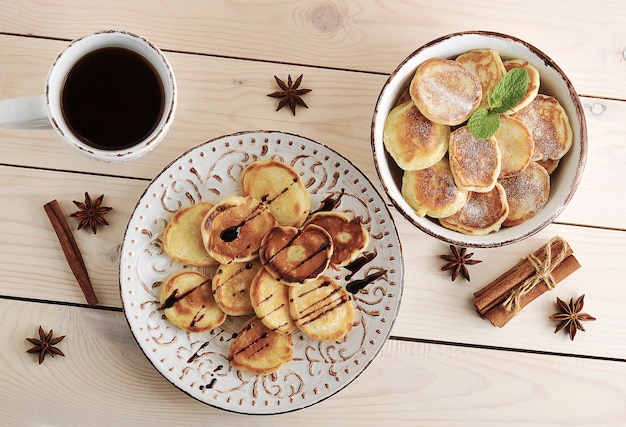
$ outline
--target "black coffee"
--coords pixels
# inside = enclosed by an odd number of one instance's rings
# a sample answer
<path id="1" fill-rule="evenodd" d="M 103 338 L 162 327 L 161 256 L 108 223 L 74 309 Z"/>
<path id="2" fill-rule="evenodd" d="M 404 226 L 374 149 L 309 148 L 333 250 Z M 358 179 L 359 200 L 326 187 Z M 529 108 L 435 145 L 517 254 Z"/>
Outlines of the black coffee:
<path id="1" fill-rule="evenodd" d="M 64 118 L 73 133 L 80 139 L 92 147 L 107 150 L 117 150 L 131 147 L 145 138 L 156 128 L 164 108 L 164 88 L 154 67 L 138 54 L 130 50 L 116 47 L 107 47 L 92 52 L 78 60 L 67 76 L 62 93 L 61 107 Z"/>

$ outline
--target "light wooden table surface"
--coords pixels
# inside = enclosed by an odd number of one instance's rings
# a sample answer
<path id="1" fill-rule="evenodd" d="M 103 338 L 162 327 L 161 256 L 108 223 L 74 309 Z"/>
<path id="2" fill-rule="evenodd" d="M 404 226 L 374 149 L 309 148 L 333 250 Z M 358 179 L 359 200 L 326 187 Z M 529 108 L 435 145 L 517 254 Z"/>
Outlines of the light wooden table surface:
<path id="1" fill-rule="evenodd" d="M 621 0 L 492 2 L 480 1 L 378 1 L 356 0 L 278 1 L 182 1 L 0 0 L 0 99 L 41 94 L 49 65 L 70 40 L 97 30 L 115 28 L 141 33 L 162 48 L 175 70 L 179 88 L 178 109 L 174 125 L 164 142 L 143 158 L 125 164 L 105 164 L 87 159 L 64 146 L 52 131 L 0 129 L 0 399 L 0 426 L 158 425 L 426 425 L 535 425 L 626 425 L 626 209 L 624 175 L 626 168 L 626 8 Z M 370 121 L 377 96 L 390 71 L 417 47 L 446 33 L 477 29 L 506 33 L 528 41 L 552 57 L 569 76 L 584 103 L 589 135 L 589 155 L 583 180 L 573 200 L 553 225 L 525 241 L 499 249 L 473 250 L 482 263 L 471 267 L 471 282 L 451 281 L 438 255 L 448 253 L 447 245 L 423 234 L 392 209 L 403 247 L 405 272 L 404 295 L 392 335 L 374 362 L 349 386 L 327 400 L 304 410 L 270 417 L 248 416 L 218 410 L 192 399 L 165 380 L 148 361 L 132 336 L 122 311 L 118 282 L 119 247 L 129 215 L 149 180 L 178 155 L 207 139 L 244 130 L 272 129 L 295 133 L 321 142 L 344 154 L 374 182 L 378 183 L 370 152 Z M 557 234 L 569 241 L 582 267 L 550 293 L 544 294 L 502 329 L 494 328 L 473 311 L 471 294 Z M 41 206 L 56 198 L 65 212 L 73 211 L 72 200 L 81 200 L 85 190 L 94 195 L 105 194 L 106 205 L 115 207 L 98 233 L 75 232 L 101 305 L 88 308 Z M 567 299 L 585 294 L 585 311 L 597 317 L 572 343 L 564 333 L 554 334 L 555 297 Z M 310 109 L 275 111 L 276 101 L 265 95 L 275 90 L 273 75 L 283 77 L 304 74 L 303 86 L 314 90 L 304 98 Z M 67 355 L 37 364 L 36 357 L 26 353 L 39 325 L 68 337 L 58 345 Z"/>

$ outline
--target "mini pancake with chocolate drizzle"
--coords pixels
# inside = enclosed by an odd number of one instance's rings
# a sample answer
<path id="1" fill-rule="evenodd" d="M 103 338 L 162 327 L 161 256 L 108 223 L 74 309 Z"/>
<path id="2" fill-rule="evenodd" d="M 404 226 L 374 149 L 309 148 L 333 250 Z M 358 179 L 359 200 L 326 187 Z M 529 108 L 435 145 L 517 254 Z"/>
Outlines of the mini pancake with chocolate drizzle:
<path id="1" fill-rule="evenodd" d="M 218 267 L 212 281 L 212 290 L 216 303 L 227 315 L 236 316 L 254 314 L 254 310 L 250 298 L 250 289 L 252 281 L 262 266 L 259 260 L 255 259 L 250 261 L 238 263 L 222 264 Z"/>
<path id="2" fill-rule="evenodd" d="M 242 175 L 241 184 L 244 195 L 259 199 L 274 215 L 279 225 L 300 227 L 308 216 L 310 209 L 310 201 L 308 192 L 300 180 L 300 176 L 296 170 L 288 164 L 274 160 L 258 160 L 247 166 Z"/>
<path id="3" fill-rule="evenodd" d="M 258 256 L 258 250 L 264 236 L 276 225 L 276 221 L 272 213 L 258 200 L 248 196 L 231 196 L 216 204 L 207 214 L 202 222 L 201 231 L 204 245 L 208 253 L 221 263 L 240 262 L 250 261 Z"/>
<path id="4" fill-rule="evenodd" d="M 160 297 L 160 306 L 166 317 L 172 324 L 190 332 L 202 332 L 210 330 L 222 324 L 226 320 L 226 315 L 215 302 L 211 289 L 211 279 L 203 274 L 193 271 L 183 271 L 170 276 L 162 285 Z"/>
<path id="5" fill-rule="evenodd" d="M 289 285 L 302 283 L 320 276 L 328 266 L 333 252 L 333 240 L 327 231 L 315 224 L 308 224 L 301 229 L 279 226 L 273 228 L 263 239 L 259 251 L 259 256 L 264 267 L 275 278 Z"/>
<path id="6" fill-rule="evenodd" d="M 267 375 L 276 371 L 283 365 L 293 359 L 292 340 L 290 335 L 279 334 L 267 328 L 257 317 L 253 317 L 242 327 L 241 331 L 234 340 L 229 350 L 228 357 L 229 363 L 235 368 L 257 375 Z"/>
<path id="7" fill-rule="evenodd" d="M 355 310 L 349 293 L 341 286 L 331 278 L 327 276 L 320 276 L 319 278 L 298 286 L 289 287 L 289 298 L 291 315 L 299 329 L 313 339 L 321 341 L 341 340 L 351 329 L 355 314 Z"/>
<path id="8" fill-rule="evenodd" d="M 354 218 L 341 211 L 335 210 L 331 211 L 317 212 L 313 214 L 306 220 L 305 224 L 315 224 L 325 229 L 333 239 L 333 250 L 330 262 L 331 266 L 336 269 L 349 264 L 357 258 L 365 249 L 369 243 L 369 232 L 361 223 L 360 218 Z"/>
<path id="9" fill-rule="evenodd" d="M 256 315 L 263 323 L 267 327 L 273 331 L 282 334 L 290 334 L 296 331 L 297 327 L 292 319 L 289 308 L 289 287 L 276 280 L 265 268 L 261 268 L 254 278 L 250 287 L 250 299 Z"/>

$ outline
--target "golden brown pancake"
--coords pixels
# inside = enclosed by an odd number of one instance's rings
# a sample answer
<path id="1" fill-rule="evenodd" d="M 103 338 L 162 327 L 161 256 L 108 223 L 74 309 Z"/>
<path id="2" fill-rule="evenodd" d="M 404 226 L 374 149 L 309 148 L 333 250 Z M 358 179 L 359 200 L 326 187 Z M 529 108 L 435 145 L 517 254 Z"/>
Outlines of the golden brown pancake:
<path id="1" fill-rule="evenodd" d="M 395 106 L 400 106 L 398 105 L 404 104 L 410 101 L 412 101 L 409 90 L 408 86 L 402 93 L 396 102 Z"/>
<path id="2" fill-rule="evenodd" d="M 228 358 L 230 365 L 237 369 L 257 375 L 267 375 L 275 372 L 283 365 L 289 362 L 293 359 L 292 341 L 290 335 L 282 335 L 268 329 L 258 318 L 254 317 L 245 323 L 238 335 L 232 343 L 228 354 Z"/>
<path id="3" fill-rule="evenodd" d="M 540 76 L 538 70 L 531 64 L 528 61 L 520 59 L 514 59 L 503 62 L 503 66 L 507 72 L 515 68 L 523 68 L 527 71 L 529 78 L 529 82 L 527 91 L 518 105 L 506 112 L 507 116 L 513 114 L 526 106 L 532 102 L 538 93 L 540 85 Z"/>
<path id="4" fill-rule="evenodd" d="M 421 113 L 433 122 L 453 126 L 461 124 L 468 119 L 475 110 L 479 107 L 482 95 L 482 89 L 478 77 L 460 64 L 452 60 L 433 58 L 426 61 L 419 66 L 410 84 L 410 96 Z"/>
<path id="5" fill-rule="evenodd" d="M 488 109 L 489 107 L 487 96 L 488 91 L 492 91 L 502 78 L 506 72 L 500 56 L 497 51 L 490 49 L 475 49 L 460 55 L 456 58 L 456 62 L 462 65 L 477 76 L 480 82 L 483 96 L 481 97 L 480 107 Z"/>
<path id="6" fill-rule="evenodd" d="M 473 235 L 485 235 L 493 231 L 498 231 L 508 215 L 509 209 L 504 188 L 497 182 L 495 186 L 490 192 L 484 193 L 478 193 L 474 192 L 470 193 L 467 201 L 463 208 L 449 217 L 439 219 L 440 223 L 445 227 L 463 233 Z"/>
<path id="7" fill-rule="evenodd" d="M 560 162 L 560 159 L 544 159 L 536 162 L 543 167 L 545 168 L 548 173 L 548 174 L 552 174 L 558 167 Z"/>
<path id="8" fill-rule="evenodd" d="M 275 279 L 265 268 L 261 268 L 258 272 L 252 282 L 250 290 L 250 298 L 256 315 L 263 323 L 267 327 L 273 331 L 282 334 L 290 334 L 296 331 L 297 327 L 290 314 L 289 301 L 289 287 Z"/>
<path id="9" fill-rule="evenodd" d="M 211 279 L 203 274 L 192 271 L 186 271 L 170 276 L 161 286 L 160 303 L 166 317 L 174 325 L 190 332 L 201 332 L 210 330 L 222 324 L 226 320 L 226 315 L 215 302 L 211 290 Z"/>
<path id="10" fill-rule="evenodd" d="M 438 218 L 450 216 L 462 208 L 467 199 L 468 191 L 457 187 L 450 169 L 448 158 L 444 157 L 436 164 L 428 168 L 417 171 L 406 171 L 403 176 L 401 192 L 404 198 L 415 211 L 418 216 L 423 216 L 427 215 L 434 218 Z"/>
<path id="11" fill-rule="evenodd" d="M 500 115 L 500 125 L 495 135 L 501 154 L 501 168 L 499 178 L 507 178 L 520 174 L 530 163 L 532 158 L 534 147 L 534 143 L 531 132 L 525 124 L 518 119 L 504 115 Z"/>
<path id="12" fill-rule="evenodd" d="M 501 169 L 501 153 L 497 142 L 494 137 L 484 140 L 479 140 L 472 135 L 466 125 L 451 133 L 449 148 L 449 156 L 450 168 L 457 186 L 468 191 L 479 192 L 488 192 L 492 190 L 495 185 Z"/>
<path id="13" fill-rule="evenodd" d="M 449 126 L 435 123 L 425 117 L 417 108 L 413 102 L 409 101 L 408 103 L 395 107 L 387 117 L 383 132 L 383 141 L 386 149 L 401 169 L 408 170 L 422 169 L 431 166 L 442 158 L 447 151 L 450 131 Z"/>
<path id="14" fill-rule="evenodd" d="M 250 289 L 252 281 L 262 266 L 259 260 L 255 259 L 250 261 L 225 264 L 220 265 L 213 277 L 212 284 L 212 291 L 217 304 L 226 314 L 234 316 L 254 314 L 254 310 L 250 298 Z"/>
<path id="15" fill-rule="evenodd" d="M 226 264 L 234 261 L 241 262 L 252 260 L 258 256 L 258 250 L 262 240 L 269 230 L 277 224 L 273 215 L 261 201 L 247 196 L 231 196 L 216 204 L 203 219 L 201 230 L 204 246 L 208 253 L 221 263 Z"/>
<path id="16" fill-rule="evenodd" d="M 558 101 L 554 97 L 538 94 L 535 98 L 529 105 L 517 112 L 514 116 L 526 124 L 531 131 L 534 142 L 534 149 L 533 160 L 555 159 L 559 159 L 564 156 L 571 147 L 573 135 L 568 116 L 563 108 Z"/>
<path id="17" fill-rule="evenodd" d="M 333 249 L 330 261 L 330 265 L 336 269 L 349 264 L 355 260 L 365 249 L 369 243 L 369 233 L 358 218 L 352 218 L 345 213 L 337 210 L 331 211 L 322 211 L 312 214 L 305 223 L 318 225 L 327 231 L 331 237 L 333 242 Z"/>
<path id="18" fill-rule="evenodd" d="M 173 259 L 182 263 L 202 267 L 207 267 L 219 264 L 216 260 L 208 254 L 204 246 L 200 229 L 202 221 L 208 211 L 212 208 L 213 204 L 206 202 L 201 202 L 190 206 L 179 209 L 173 216 L 165 230 L 163 238 L 163 243 L 166 253 Z"/>
<path id="19" fill-rule="evenodd" d="M 260 260 L 269 273 L 276 279 L 289 284 L 298 284 L 318 277 L 328 267 L 333 250 L 333 241 L 328 232 L 319 226 L 311 224 L 299 229 L 292 227 L 276 226 L 264 236 L 259 252 Z"/>
<path id="20" fill-rule="evenodd" d="M 512 226 L 520 224 L 535 215 L 538 211 L 544 207 L 548 200 L 550 192 L 550 178 L 548 172 L 541 166 L 533 161 L 523 172 L 516 176 L 509 178 L 499 180 L 506 193 L 509 206 L 509 212 L 506 220 L 504 221 L 503 226 Z"/>
<path id="21" fill-rule="evenodd" d="M 288 164 L 274 160 L 259 160 L 248 165 L 244 170 L 241 181 L 243 194 L 262 201 L 275 217 L 279 225 L 299 227 L 303 224 L 310 211 L 310 201 L 308 192 L 300 180 L 300 176 L 296 170 Z"/>
<path id="22" fill-rule="evenodd" d="M 341 340 L 352 327 L 352 323 L 354 319 L 354 308 L 349 293 L 331 278 L 326 276 L 322 276 L 317 279 L 299 286 L 289 287 L 291 315 L 299 329 L 312 338 L 319 341 Z"/>

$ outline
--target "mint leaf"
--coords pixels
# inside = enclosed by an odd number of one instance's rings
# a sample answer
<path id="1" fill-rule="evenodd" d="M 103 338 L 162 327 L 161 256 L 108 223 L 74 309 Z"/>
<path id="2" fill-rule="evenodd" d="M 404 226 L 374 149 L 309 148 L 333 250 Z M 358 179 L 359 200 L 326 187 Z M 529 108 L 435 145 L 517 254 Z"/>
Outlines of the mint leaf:
<path id="1" fill-rule="evenodd" d="M 500 114 L 492 110 L 490 111 L 483 108 L 480 108 L 474 112 L 468 121 L 467 125 L 470 132 L 475 137 L 480 140 L 487 139 L 494 135 L 498 129 L 500 124 Z"/>
<path id="2" fill-rule="evenodd" d="M 507 72 L 492 91 L 487 91 L 487 98 L 490 109 L 480 108 L 475 111 L 469 119 L 467 125 L 471 133 L 478 139 L 486 139 L 494 135 L 498 129 L 500 124 L 500 115 L 508 111 L 520 103 L 528 88 L 529 82 L 529 77 L 527 71 L 523 68 L 515 68 Z"/>
<path id="3" fill-rule="evenodd" d="M 503 99 L 503 95 L 501 91 L 497 92 L 493 91 L 488 91 L 487 94 L 488 102 L 490 109 L 494 109 L 498 108 L 502 105 Z"/>
<path id="4" fill-rule="evenodd" d="M 527 71 L 523 68 L 514 68 L 507 72 L 493 90 L 493 95 L 488 94 L 488 100 L 491 109 L 498 113 L 504 113 L 514 107 L 520 102 L 527 91 L 529 82 L 529 77 Z M 494 105 L 492 105 L 492 97 L 494 101 Z"/>

